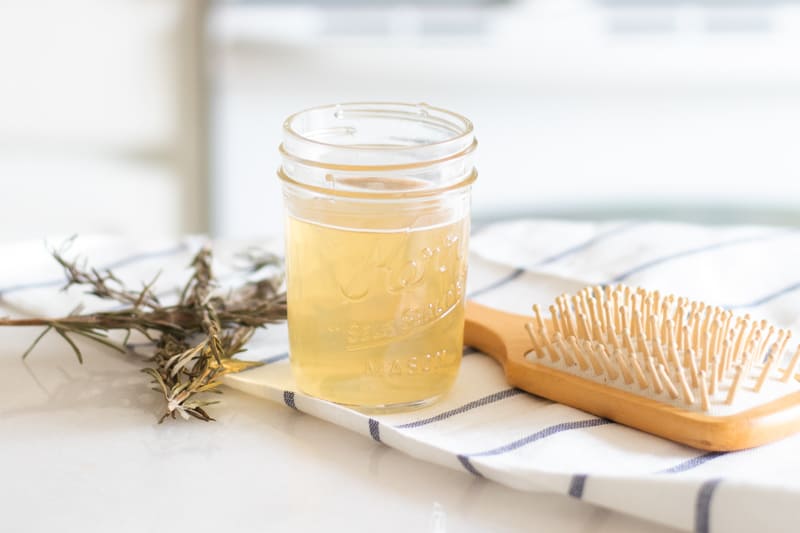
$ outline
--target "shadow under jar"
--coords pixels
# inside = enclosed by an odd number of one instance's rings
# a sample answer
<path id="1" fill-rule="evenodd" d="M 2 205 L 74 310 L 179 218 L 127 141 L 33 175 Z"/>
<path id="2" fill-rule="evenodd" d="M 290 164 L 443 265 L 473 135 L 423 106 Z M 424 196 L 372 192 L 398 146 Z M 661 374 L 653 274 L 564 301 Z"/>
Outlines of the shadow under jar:
<path id="1" fill-rule="evenodd" d="M 458 374 L 462 351 L 471 183 L 477 178 L 472 159 L 476 145 L 471 122 L 455 113 L 423 104 L 379 103 L 350 103 L 313 108 L 288 117 L 284 125 L 281 170 L 286 216 L 286 264 L 291 367 L 300 390 L 310 395 L 365 410 L 390 410 L 417 407 L 432 402 L 449 390 Z"/>

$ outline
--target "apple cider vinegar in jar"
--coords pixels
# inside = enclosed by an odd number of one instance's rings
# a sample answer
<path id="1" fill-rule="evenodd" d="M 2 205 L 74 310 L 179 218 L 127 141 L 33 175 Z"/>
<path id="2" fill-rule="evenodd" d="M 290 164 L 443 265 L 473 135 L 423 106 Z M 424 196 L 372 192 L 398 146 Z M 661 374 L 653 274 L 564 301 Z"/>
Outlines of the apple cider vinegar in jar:
<path id="1" fill-rule="evenodd" d="M 283 182 L 286 211 L 286 265 L 291 366 L 300 390 L 310 395 L 363 409 L 396 409 L 425 405 L 447 392 L 455 380 L 461 362 L 469 225 L 469 191 L 476 174 L 471 161 L 476 143 L 470 121 L 451 112 L 421 104 L 356 103 L 314 108 L 291 116 L 284 125 L 283 162 L 279 175 Z"/>

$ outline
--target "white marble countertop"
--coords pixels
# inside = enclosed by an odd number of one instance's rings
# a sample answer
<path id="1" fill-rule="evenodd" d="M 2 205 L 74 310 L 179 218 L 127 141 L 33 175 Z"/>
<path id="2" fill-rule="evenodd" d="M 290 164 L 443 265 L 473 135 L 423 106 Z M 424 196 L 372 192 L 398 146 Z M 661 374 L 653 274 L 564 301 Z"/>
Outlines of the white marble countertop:
<path id="1" fill-rule="evenodd" d="M 278 405 L 226 389 L 223 404 L 213 409 L 217 423 L 170 421 L 158 426 L 159 397 L 146 388 L 147 377 L 139 372 L 140 361 L 85 345 L 85 364 L 80 366 L 58 337 L 46 338 L 24 363 L 20 356 L 37 332 L 31 329 L 0 328 L 0 373 L 3 385 L 0 395 L 0 501 L 2 532 L 59 531 L 354 531 L 419 532 L 556 531 L 658 532 L 671 530 L 562 496 L 520 492 L 465 473 L 425 463 L 347 430 Z M 11 312 L 0 307 L 0 316 Z"/>

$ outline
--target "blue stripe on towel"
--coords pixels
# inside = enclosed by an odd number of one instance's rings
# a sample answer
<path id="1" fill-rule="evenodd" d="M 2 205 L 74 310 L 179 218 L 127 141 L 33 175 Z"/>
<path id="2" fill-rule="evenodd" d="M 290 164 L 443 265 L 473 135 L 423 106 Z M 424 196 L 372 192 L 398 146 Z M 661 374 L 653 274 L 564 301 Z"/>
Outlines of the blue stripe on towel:
<path id="1" fill-rule="evenodd" d="M 708 452 L 701 455 L 685 460 L 678 464 L 658 472 L 660 474 L 671 474 L 684 472 L 695 468 L 716 458 L 727 454 L 727 452 Z"/>
<path id="2" fill-rule="evenodd" d="M 467 295 L 467 298 L 474 298 L 488 292 L 505 285 L 513 281 L 525 273 L 525 268 L 517 268 L 511 273 L 487 286 L 472 292 Z"/>
<path id="3" fill-rule="evenodd" d="M 569 248 L 561 252 L 546 258 L 537 263 L 536 266 L 542 266 L 553 263 L 564 258 L 589 248 L 601 241 L 607 238 L 629 230 L 642 225 L 642 222 L 630 222 L 600 233 L 582 243 Z"/>
<path id="4" fill-rule="evenodd" d="M 282 353 L 266 357 L 254 362 L 260 363 L 264 366 L 288 359 L 289 357 L 288 351 Z M 250 371 L 256 368 L 261 368 L 258 366 L 254 366 L 239 371 L 238 373 L 242 373 Z"/>
<path id="5" fill-rule="evenodd" d="M 521 394 L 526 394 L 522 390 L 514 388 L 510 388 L 481 398 L 465 404 L 458 407 L 427 418 L 399 425 L 394 427 L 401 429 L 410 429 L 419 427 L 446 419 L 489 404 L 514 396 Z"/>
<path id="6" fill-rule="evenodd" d="M 463 455 L 458 455 L 457 457 L 459 461 L 466 470 L 472 474 L 479 477 L 484 477 L 474 466 L 470 461 L 468 457 Z"/>
<path id="7" fill-rule="evenodd" d="M 709 533 L 711 529 L 710 518 L 710 508 L 713 495 L 716 489 L 722 480 L 720 479 L 712 479 L 702 484 L 699 490 L 695 504 L 695 516 L 694 529 L 695 533 Z"/>
<path id="8" fill-rule="evenodd" d="M 590 428 L 614 423 L 612 421 L 600 418 L 593 418 L 577 421 L 557 424 L 547 427 L 532 434 L 502 446 L 480 452 L 465 454 L 460 454 L 456 456 L 466 470 L 475 475 L 483 477 L 481 473 L 477 470 L 470 460 L 473 457 L 482 457 L 499 455 L 513 451 L 519 448 L 532 443 L 566 431 Z"/>
<path id="9" fill-rule="evenodd" d="M 293 409 L 298 410 L 295 403 L 295 393 L 291 391 L 284 391 L 283 396 L 285 404 L 289 407 Z"/>
<path id="10" fill-rule="evenodd" d="M 727 309 L 734 309 L 756 307 L 763 305 L 783 296 L 800 289 L 800 282 L 796 282 L 791 285 L 780 289 L 765 296 L 759 298 L 749 303 L 726 306 Z"/>
<path id="11" fill-rule="evenodd" d="M 288 359 L 289 355 L 287 351 L 279 354 L 270 356 L 263 359 L 257 360 L 264 365 L 268 365 L 283 360 Z"/>
<path id="12" fill-rule="evenodd" d="M 485 451 L 469 454 L 470 457 L 479 457 L 500 455 L 517 449 L 531 443 L 541 440 L 559 433 L 571 430 L 590 428 L 603 425 L 612 424 L 611 420 L 599 418 L 594 418 L 571 422 L 566 422 L 547 427 L 532 434 L 502 446 Z"/>
<path id="13" fill-rule="evenodd" d="M 167 249 L 151 252 L 143 252 L 126 257 L 106 265 L 100 270 L 112 269 L 124 267 L 141 261 L 173 255 L 188 250 L 188 246 L 184 241 L 179 244 Z"/>
<path id="14" fill-rule="evenodd" d="M 587 240 L 541 260 L 534 265 L 537 266 L 543 266 L 557 261 L 591 247 L 604 239 L 631 229 L 640 226 L 641 222 L 630 222 L 598 234 Z M 467 295 L 471 299 L 505 285 L 515 280 L 527 271 L 523 268 L 517 268 L 509 274 L 502 278 L 485 287 L 478 289 Z"/>
<path id="15" fill-rule="evenodd" d="M 583 495 L 584 490 L 586 481 L 588 477 L 586 474 L 577 474 L 572 477 L 568 491 L 568 495 L 574 498 L 581 499 Z"/>
<path id="16" fill-rule="evenodd" d="M 466 457 L 486 457 L 494 455 L 499 455 L 513 451 L 526 445 L 538 441 L 542 440 L 562 432 L 577 429 L 582 429 L 591 428 L 608 424 L 613 424 L 613 422 L 604 418 L 591 418 L 586 420 L 579 420 L 575 422 L 564 422 L 547 427 L 536 432 L 499 447 L 474 453 L 462 454 Z"/>
<path id="17" fill-rule="evenodd" d="M 612 278 L 607 284 L 619 283 L 631 276 L 659 265 L 678 259 L 689 256 L 716 250 L 731 246 L 766 240 L 771 238 L 793 233 L 798 231 L 794 229 L 788 230 L 783 229 L 777 232 L 772 232 L 758 236 L 735 239 L 710 244 L 681 251 L 653 259 L 628 270 Z"/>
<path id="18" fill-rule="evenodd" d="M 380 423 L 376 420 L 371 417 L 368 421 L 369 431 L 372 438 L 377 442 L 381 442 L 380 431 Z"/>
<path id="19" fill-rule="evenodd" d="M 101 271 L 118 268 L 142 261 L 146 260 L 174 255 L 188 249 L 185 242 L 167 249 L 164 249 L 151 252 L 143 252 L 128 256 L 105 265 L 96 270 Z M 0 295 L 4 295 L 16 292 L 27 290 L 62 285 L 67 281 L 63 277 L 62 278 L 43 281 L 18 284 L 3 288 L 0 288 Z"/>

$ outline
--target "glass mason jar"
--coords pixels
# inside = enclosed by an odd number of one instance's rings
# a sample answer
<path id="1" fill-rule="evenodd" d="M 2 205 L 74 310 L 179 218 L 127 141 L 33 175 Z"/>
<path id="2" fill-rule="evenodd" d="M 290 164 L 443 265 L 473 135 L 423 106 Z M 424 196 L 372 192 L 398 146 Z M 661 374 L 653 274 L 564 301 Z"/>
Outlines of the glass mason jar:
<path id="1" fill-rule="evenodd" d="M 461 363 L 471 183 L 477 178 L 472 159 L 476 145 L 471 122 L 460 115 L 424 104 L 382 103 L 349 103 L 314 108 L 294 114 L 285 121 L 279 175 L 282 181 L 286 215 L 286 263 L 290 360 L 297 385 L 305 394 L 364 409 L 407 408 L 427 404 L 444 394 L 452 386 Z"/>

